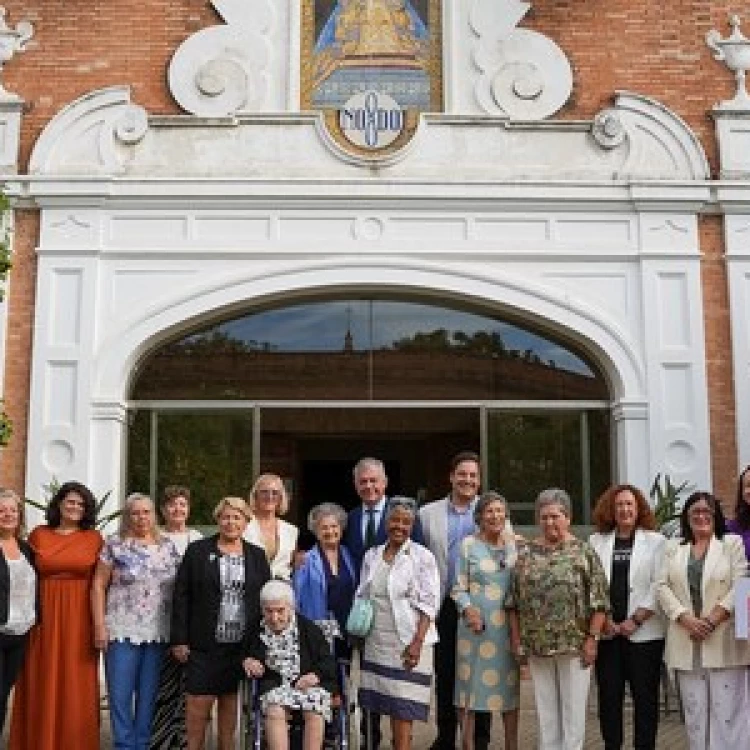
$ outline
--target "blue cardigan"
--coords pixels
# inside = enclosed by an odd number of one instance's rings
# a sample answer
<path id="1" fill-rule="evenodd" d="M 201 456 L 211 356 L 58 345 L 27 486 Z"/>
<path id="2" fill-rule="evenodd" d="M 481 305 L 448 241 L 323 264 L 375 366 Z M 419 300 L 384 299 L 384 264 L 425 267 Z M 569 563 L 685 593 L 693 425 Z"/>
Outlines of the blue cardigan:
<path id="1" fill-rule="evenodd" d="M 313 620 L 329 619 L 329 612 L 327 602 L 327 590 L 325 569 L 319 546 L 315 545 L 306 555 L 303 565 L 294 572 L 292 580 L 298 611 L 308 619 Z M 355 586 L 357 581 L 355 569 L 351 554 L 343 544 L 340 548 L 343 560 Z"/>

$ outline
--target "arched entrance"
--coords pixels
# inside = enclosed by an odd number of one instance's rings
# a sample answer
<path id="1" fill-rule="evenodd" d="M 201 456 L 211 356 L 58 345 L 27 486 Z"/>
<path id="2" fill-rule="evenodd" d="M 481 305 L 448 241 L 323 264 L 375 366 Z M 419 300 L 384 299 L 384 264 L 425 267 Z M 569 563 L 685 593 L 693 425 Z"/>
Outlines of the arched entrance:
<path id="1" fill-rule="evenodd" d="M 293 493 L 292 519 L 302 525 L 308 508 L 326 499 L 353 505 L 351 467 L 363 455 L 375 455 L 386 462 L 391 491 L 414 495 L 424 502 L 445 493 L 449 457 L 465 448 L 482 452 L 484 484 L 502 490 L 510 500 L 517 523 L 531 524 L 531 500 L 543 486 L 566 486 L 576 498 L 578 521 L 588 523 L 592 499 L 611 481 L 612 472 L 611 392 L 600 366 L 580 345 L 510 314 L 473 302 L 402 293 L 371 293 L 360 295 L 308 294 L 284 304 L 277 300 L 197 326 L 150 351 L 141 361 L 131 387 L 127 485 L 160 493 L 167 484 L 186 483 L 193 489 L 198 520 L 208 523 L 210 508 L 220 495 L 245 493 L 258 471 L 273 471 L 284 477 Z"/>

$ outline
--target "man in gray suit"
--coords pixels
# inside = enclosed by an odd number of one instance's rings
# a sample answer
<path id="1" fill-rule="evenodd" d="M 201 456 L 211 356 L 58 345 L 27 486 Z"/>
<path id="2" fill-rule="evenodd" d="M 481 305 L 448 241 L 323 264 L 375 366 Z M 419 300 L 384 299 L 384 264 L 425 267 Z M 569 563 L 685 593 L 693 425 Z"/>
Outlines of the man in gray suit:
<path id="1" fill-rule="evenodd" d="M 425 505 L 419 512 L 425 543 L 435 556 L 440 574 L 442 603 L 437 620 L 439 640 L 435 647 L 435 660 L 438 735 L 430 750 L 453 750 L 456 746 L 457 717 L 454 701 L 456 633 L 459 614 L 450 594 L 455 577 L 461 542 L 467 536 L 475 532 L 474 511 L 480 486 L 480 459 L 476 453 L 466 451 L 458 454 L 451 460 L 450 471 L 451 493 L 444 498 Z M 477 712 L 475 716 L 474 743 L 476 750 L 487 750 L 490 738 L 491 713 Z"/>

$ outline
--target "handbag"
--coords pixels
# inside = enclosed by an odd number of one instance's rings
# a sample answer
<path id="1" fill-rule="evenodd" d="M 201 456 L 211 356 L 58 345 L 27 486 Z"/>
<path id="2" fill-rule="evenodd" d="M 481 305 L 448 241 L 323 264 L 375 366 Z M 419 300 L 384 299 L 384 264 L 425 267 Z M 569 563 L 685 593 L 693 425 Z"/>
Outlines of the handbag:
<path id="1" fill-rule="evenodd" d="M 354 602 L 347 619 L 346 626 L 347 632 L 351 635 L 358 638 L 366 638 L 372 628 L 374 612 L 373 606 L 370 600 L 358 598 Z"/>

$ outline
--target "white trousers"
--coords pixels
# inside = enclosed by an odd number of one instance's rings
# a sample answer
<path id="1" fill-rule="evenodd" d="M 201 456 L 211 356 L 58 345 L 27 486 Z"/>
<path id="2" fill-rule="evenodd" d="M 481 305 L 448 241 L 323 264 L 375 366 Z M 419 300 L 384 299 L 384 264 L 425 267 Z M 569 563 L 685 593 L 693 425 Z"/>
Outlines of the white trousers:
<path id="1" fill-rule="evenodd" d="M 539 750 L 582 750 L 584 744 L 587 706 L 591 674 L 591 667 L 583 667 L 580 654 L 566 655 L 545 657 L 529 656 L 529 665 L 533 683 L 539 731 Z"/>
<path id="2" fill-rule="evenodd" d="M 748 700 L 748 676 L 746 667 L 722 669 L 698 669 L 690 671 L 676 671 L 685 718 L 685 726 L 690 750 L 724 750 L 744 748 L 750 746 L 750 704 Z"/>

